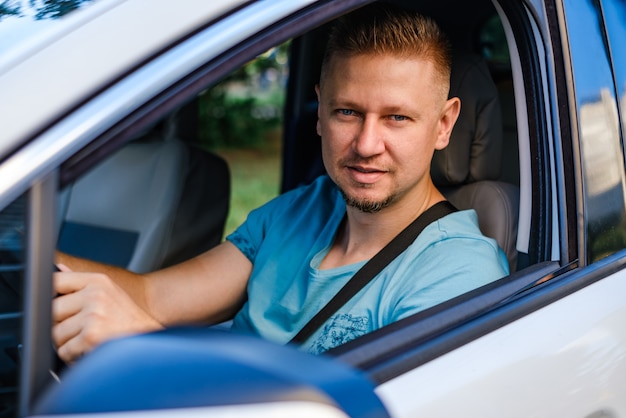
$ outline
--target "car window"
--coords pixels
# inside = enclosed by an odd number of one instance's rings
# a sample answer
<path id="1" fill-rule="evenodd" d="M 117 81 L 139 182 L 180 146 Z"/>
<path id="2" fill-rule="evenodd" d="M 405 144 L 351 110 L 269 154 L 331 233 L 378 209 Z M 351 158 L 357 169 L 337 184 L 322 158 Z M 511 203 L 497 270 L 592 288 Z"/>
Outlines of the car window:
<path id="1" fill-rule="evenodd" d="M 186 100 L 186 104 L 148 126 L 133 129 L 142 131 L 117 152 L 66 187 L 61 196 L 62 204 L 59 249 L 65 252 L 122 266 L 138 272 L 149 271 L 181 261 L 208 249 L 244 221 L 249 212 L 282 191 L 310 181 L 324 171 L 320 157 L 319 140 L 315 127 L 317 111 L 314 90 L 325 40 L 326 25 L 290 41 L 279 44 Z M 479 75 L 479 83 L 487 83 L 488 88 L 474 93 L 481 95 L 488 91 L 490 99 L 467 97 L 466 106 L 482 111 L 486 107 L 493 109 L 484 115 L 481 124 L 488 125 L 493 121 L 494 141 L 506 136 L 507 146 L 497 145 L 499 155 L 489 162 L 492 167 L 497 160 L 506 170 L 497 170 L 481 179 L 503 188 L 516 205 L 519 198 L 518 136 L 508 50 L 500 22 L 491 18 L 482 29 L 486 40 L 491 36 L 498 53 L 481 58 L 474 49 L 475 45 L 457 44 L 455 50 Z M 515 208 L 505 216 L 507 246 L 515 252 L 517 226 Z M 518 271 L 517 254 L 510 257 L 510 271 Z M 507 109 L 507 132 L 501 121 L 503 108 Z M 494 8 L 486 3 L 489 15 L 495 16 Z M 456 185 L 444 184 L 450 190 L 454 191 Z M 462 33 L 456 33 L 454 39 L 463 39 Z M 218 240 L 213 236 L 216 229 L 220 231 Z M 446 17 L 442 9 L 438 17 Z M 152 217 L 159 222 L 152 225 Z"/>
<path id="2" fill-rule="evenodd" d="M 111 156 L 65 187 L 60 196 L 60 228 L 58 249 L 66 253 L 130 269 L 137 272 L 147 272 L 184 261 L 217 245 L 246 219 L 248 213 L 279 194 L 281 174 L 282 138 L 281 132 L 287 73 L 287 43 L 268 50 L 189 100 L 186 104 L 145 128 Z"/>
<path id="3" fill-rule="evenodd" d="M 20 309 L 19 302 L 19 298 L 14 298 L 21 293 L 21 281 L 23 274 L 23 263 L 24 259 L 23 248 L 23 240 L 25 228 L 25 212 L 26 208 L 25 199 L 22 197 L 12 203 L 0 212 L 0 258 L 2 277 L 2 284 L 7 292 L 2 292 L 0 296 L 4 298 L 0 303 L 0 313 L 7 313 L 15 312 Z"/>
<path id="4" fill-rule="evenodd" d="M 224 234 L 228 235 L 246 219 L 248 213 L 279 194 L 281 177 L 282 137 L 283 113 L 288 75 L 289 41 L 263 53 L 241 68 L 232 73 L 221 82 L 198 95 L 198 132 L 199 142 L 202 147 L 223 157 L 227 162 L 231 171 L 231 192 L 230 208 Z"/>
<path id="5" fill-rule="evenodd" d="M 601 3 L 604 8 L 604 17 L 606 26 L 613 67 L 615 74 L 615 81 L 618 93 L 618 98 L 620 109 L 621 128 L 623 137 L 626 136 L 626 116 L 624 112 L 626 112 L 626 57 L 620 51 L 626 50 L 626 5 L 623 1 L 611 0 L 603 0 Z"/>
<path id="6" fill-rule="evenodd" d="M 146 126 L 134 124 L 135 135 L 115 153 L 66 186 L 60 195 L 61 217 L 58 249 L 68 253 L 128 268 L 138 272 L 147 272 L 191 258 L 217 244 L 246 218 L 248 212 L 279 193 L 281 184 L 303 185 L 324 171 L 320 163 L 319 142 L 315 127 L 316 109 L 314 86 L 319 76 L 319 51 L 323 50 L 325 35 L 323 27 L 268 50 L 247 64 L 230 72 L 216 84 L 206 86 L 171 112 Z M 459 54 L 471 56 L 468 62 L 477 67 L 483 83 L 489 82 L 489 91 L 496 99 L 489 103 L 494 120 L 500 118 L 497 96 L 509 106 L 514 99 L 510 74 L 496 73 L 496 69 L 463 45 L 458 45 Z M 507 180 L 498 173 L 484 180 L 503 182 L 513 198 L 519 198 L 517 175 Z M 517 154 L 504 151 L 507 162 L 501 165 L 518 167 Z M 517 132 L 509 131 L 510 149 L 517 149 Z M 507 219 L 506 229 L 516 233 L 516 219 Z M 517 270 L 515 254 L 511 259 L 511 271 Z M 513 235 L 509 236 L 510 249 L 516 245 Z M 515 120 L 513 113 L 506 116 Z M 496 123 L 495 130 L 503 129 Z"/>
<path id="7" fill-rule="evenodd" d="M 515 111 L 515 102 L 511 69 L 511 60 L 506 35 L 500 17 L 495 12 L 477 27 L 476 52 L 482 56 L 489 67 L 490 73 L 497 86 L 502 117 L 503 143 L 503 154 L 506 160 L 502 165 L 502 179 L 508 182 L 519 185 L 520 172 L 519 159 L 519 147 L 517 137 L 517 123 Z"/>
<path id="8" fill-rule="evenodd" d="M 478 29 L 477 47 L 479 52 L 488 62 L 492 67 L 499 66 L 510 68 L 511 65 L 507 41 L 500 17 L 496 13 L 487 19 Z"/>
<path id="9" fill-rule="evenodd" d="M 590 261 L 597 260 L 626 247 L 626 236 L 624 227 L 626 220 L 625 195 L 626 177 L 624 171 L 624 152 L 621 143 L 616 94 L 608 45 L 605 41 L 604 25 L 601 11 L 591 2 L 581 2 L 569 1 L 566 8 L 567 26 L 571 50 L 577 105 L 580 117 L 578 123 L 584 181 L 584 200 L 586 217 L 587 243 L 587 254 Z M 584 31 L 577 29 L 582 27 L 589 29 Z"/>
<path id="10" fill-rule="evenodd" d="M 60 195 L 62 210 L 59 249 L 68 252 L 89 250 L 112 257 L 112 248 L 121 252 L 115 259 L 101 260 L 139 271 L 147 271 L 185 260 L 219 242 L 247 216 L 248 211 L 281 192 L 308 182 L 323 171 L 319 156 L 319 139 L 315 129 L 317 105 L 313 88 L 319 76 L 319 62 L 327 27 L 321 26 L 287 42 L 279 38 L 278 44 L 247 65 L 230 72 L 217 83 L 209 76 L 210 83 L 198 83 L 173 105 L 154 107 L 150 102 L 138 123 L 123 123 L 132 126 L 133 134 L 102 136 L 112 143 L 129 141 L 113 155 L 67 185 Z M 505 33 L 501 18 L 489 1 L 470 8 L 467 26 L 459 26 L 453 37 L 455 52 L 471 58 L 491 87 L 478 91 L 494 93 L 490 122 L 502 118 L 502 157 L 490 159 L 490 167 L 502 163 L 502 172 L 485 180 L 505 186 L 507 194 L 538 210 L 545 210 L 545 202 L 520 195 L 520 172 L 533 180 L 525 186 L 534 192 L 550 188 L 532 164 L 546 164 L 548 156 L 538 154 L 534 147 L 548 140 L 544 135 L 528 135 L 528 122 L 515 106 L 526 103 L 524 88 L 529 90 L 529 101 L 543 95 L 531 90 L 536 87 L 522 79 L 514 79 L 512 60 L 519 65 L 520 57 L 511 57 L 508 47 L 513 34 Z M 477 310 L 488 309 L 554 271 L 557 263 L 543 264 L 548 260 L 530 246 L 522 249 L 511 262 L 511 271 L 519 274 L 504 278 L 487 288 L 476 290 L 402 322 L 393 329 L 407 336 L 425 317 L 446 311 L 444 323 L 454 326 L 467 317 L 450 316 L 446 310 L 466 303 L 460 311 L 471 305 L 470 298 L 484 296 Z M 532 231 L 522 231 L 538 240 L 549 240 L 550 228 L 533 219 Z M 514 206 L 511 218 L 507 218 L 506 230 L 515 252 L 518 227 Z M 432 2 L 434 18 L 446 19 L 447 9 Z M 519 148 L 535 153 L 526 161 L 519 161 Z M 528 107 L 542 113 L 544 104 L 531 102 Z M 149 223 L 154 217 L 165 221 L 157 227 Z M 94 155 L 98 155 L 100 139 L 93 142 Z M 482 199 L 491 210 L 495 207 L 492 200 Z M 161 108 L 176 109 L 163 117 Z M 454 29 L 458 26 L 449 22 L 445 27 Z M 384 337 L 379 340 L 381 346 L 388 344 Z M 357 353 L 361 347 L 358 342 L 353 347 Z M 531 72 L 538 69 L 525 67 L 524 71 Z M 534 61 L 525 57 L 525 66 Z M 135 248 L 144 253 L 134 256 Z M 475 108 L 482 110 L 482 102 Z"/>

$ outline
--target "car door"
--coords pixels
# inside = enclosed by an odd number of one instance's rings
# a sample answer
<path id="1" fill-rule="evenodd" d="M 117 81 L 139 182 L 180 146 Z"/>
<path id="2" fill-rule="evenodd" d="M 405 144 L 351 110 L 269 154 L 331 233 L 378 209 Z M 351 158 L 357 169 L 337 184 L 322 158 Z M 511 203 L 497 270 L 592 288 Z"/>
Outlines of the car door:
<path id="1" fill-rule="evenodd" d="M 561 249 L 553 253 L 561 264 L 532 287 L 488 313 L 463 323 L 452 330 L 443 330 L 411 348 L 399 345 L 395 355 L 403 360 L 365 364 L 381 381 L 377 391 L 394 416 L 621 416 L 626 410 L 623 400 L 626 340 L 623 323 L 625 311 L 622 295 L 624 291 L 624 152 L 620 126 L 613 57 L 622 53 L 616 49 L 619 42 L 607 42 L 606 19 L 611 23 L 614 36 L 625 25 L 615 17 L 622 15 L 611 2 L 527 2 L 516 11 L 509 2 L 500 2 L 499 13 L 505 22 L 510 47 L 514 42 L 519 55 L 518 69 L 521 73 L 526 103 L 515 102 L 528 109 L 528 116 L 541 111 L 547 129 L 529 133 L 538 136 L 538 147 L 531 152 L 534 158 L 549 158 L 549 183 L 543 185 L 551 191 L 542 204 L 554 209 L 543 213 L 552 217 L 554 232 L 550 239 Z M 528 45 L 537 52 L 534 58 L 525 56 Z M 534 86 L 528 71 L 539 75 Z M 522 16 L 527 22 L 520 26 Z"/>

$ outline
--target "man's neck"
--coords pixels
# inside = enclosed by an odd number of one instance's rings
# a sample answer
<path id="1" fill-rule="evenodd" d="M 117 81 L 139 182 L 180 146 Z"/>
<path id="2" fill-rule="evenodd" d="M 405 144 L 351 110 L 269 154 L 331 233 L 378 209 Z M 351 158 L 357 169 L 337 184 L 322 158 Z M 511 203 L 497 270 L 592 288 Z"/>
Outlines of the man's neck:
<path id="1" fill-rule="evenodd" d="M 419 200 L 411 203 L 400 202 L 375 213 L 366 213 L 348 205 L 346 219 L 341 223 L 331 249 L 320 265 L 320 269 L 327 269 L 369 260 L 421 214 L 431 206 L 445 198 L 436 190 Z"/>

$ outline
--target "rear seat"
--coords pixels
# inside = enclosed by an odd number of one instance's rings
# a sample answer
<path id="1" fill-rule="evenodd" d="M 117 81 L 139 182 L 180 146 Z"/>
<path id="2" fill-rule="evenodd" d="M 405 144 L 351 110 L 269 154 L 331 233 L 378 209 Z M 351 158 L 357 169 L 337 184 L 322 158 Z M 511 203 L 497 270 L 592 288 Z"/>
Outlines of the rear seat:
<path id="1" fill-rule="evenodd" d="M 221 242 L 229 207 L 230 191 L 230 173 L 224 160 L 212 154 L 173 138 L 169 129 L 156 129 L 138 140 L 130 142 L 115 154 L 63 191 L 63 214 L 58 247 L 63 252 L 127 268 L 136 272 L 147 272 L 188 259 Z"/>

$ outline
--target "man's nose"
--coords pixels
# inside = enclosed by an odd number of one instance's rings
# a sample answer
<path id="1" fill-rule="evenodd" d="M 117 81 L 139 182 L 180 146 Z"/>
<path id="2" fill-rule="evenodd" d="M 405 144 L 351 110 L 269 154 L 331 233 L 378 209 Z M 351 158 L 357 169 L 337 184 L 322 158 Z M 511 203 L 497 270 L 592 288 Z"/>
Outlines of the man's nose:
<path id="1" fill-rule="evenodd" d="M 385 149 L 385 145 L 382 134 L 383 134 L 377 120 L 371 117 L 370 118 L 366 117 L 361 125 L 361 127 L 354 140 L 353 146 L 355 153 L 362 157 L 370 157 L 382 153 Z"/>

